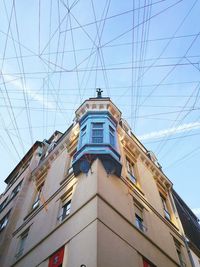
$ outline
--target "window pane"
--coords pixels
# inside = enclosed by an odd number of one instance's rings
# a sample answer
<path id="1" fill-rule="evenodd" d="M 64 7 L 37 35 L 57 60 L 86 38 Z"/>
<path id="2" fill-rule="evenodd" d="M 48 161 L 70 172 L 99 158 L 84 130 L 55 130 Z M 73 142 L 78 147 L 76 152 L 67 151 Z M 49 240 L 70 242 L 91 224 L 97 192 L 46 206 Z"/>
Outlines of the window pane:
<path id="1" fill-rule="evenodd" d="M 62 220 L 67 216 L 70 214 L 71 204 L 71 199 L 70 201 L 66 203 L 63 207 Z"/>
<path id="2" fill-rule="evenodd" d="M 126 163 L 127 167 L 128 177 L 129 178 L 131 182 L 136 184 L 137 182 L 137 181 L 134 171 L 134 163 L 132 163 L 127 157 L 126 161 L 127 165 Z"/>
<path id="3" fill-rule="evenodd" d="M 130 175 L 128 177 L 132 183 L 136 184 L 137 182 L 136 177 L 135 179 L 135 175 L 134 177 L 131 173 L 127 173 Z"/>
<path id="4" fill-rule="evenodd" d="M 114 134 L 115 132 L 115 131 L 110 125 L 109 127 L 109 131 Z"/>
<path id="5" fill-rule="evenodd" d="M 8 223 L 8 220 L 10 211 L 9 211 L 0 222 L 0 230 L 4 229 Z"/>
<path id="6" fill-rule="evenodd" d="M 110 143 L 113 147 L 115 144 L 115 139 L 113 134 L 111 132 L 109 136 L 110 138 Z"/>
<path id="7" fill-rule="evenodd" d="M 92 126 L 92 143 L 97 143 L 95 144 L 103 143 L 103 123 L 93 123 Z"/>
<path id="8" fill-rule="evenodd" d="M 25 236 L 21 237 L 20 244 L 19 251 L 23 251 L 25 246 L 26 238 L 27 240 L 28 232 Z"/>
<path id="9" fill-rule="evenodd" d="M 109 135 L 110 143 L 113 147 L 115 144 L 115 131 L 110 125 L 109 128 Z"/>
<path id="10" fill-rule="evenodd" d="M 81 135 L 80 144 L 80 146 L 83 146 L 86 142 L 86 133 L 85 133 Z"/>
<path id="11" fill-rule="evenodd" d="M 169 212 L 166 200 L 162 195 L 160 195 L 161 197 L 163 207 L 165 216 L 169 221 L 171 219 L 170 212 Z"/>
<path id="12" fill-rule="evenodd" d="M 102 143 L 103 143 L 103 137 L 93 137 L 92 139 L 92 143 L 97 143 L 95 144 Z"/>
<path id="13" fill-rule="evenodd" d="M 38 190 L 37 190 L 34 201 L 32 207 L 32 209 L 36 208 L 38 205 L 39 207 L 41 194 L 43 186 L 42 184 Z"/>
<path id="14" fill-rule="evenodd" d="M 144 231 L 145 230 L 143 224 L 143 219 L 136 214 L 135 213 L 136 220 L 136 224 L 137 228 L 138 228 L 142 231 Z"/>
<path id="15" fill-rule="evenodd" d="M 103 127 L 103 123 L 93 123 L 92 126 L 93 128 L 98 129 L 102 129 Z"/>
<path id="16" fill-rule="evenodd" d="M 83 134 L 86 130 L 86 126 L 84 126 L 81 131 Z"/>
<path id="17" fill-rule="evenodd" d="M 95 137 L 103 137 L 103 130 L 101 129 L 93 129 L 92 132 L 92 136 Z"/>
<path id="18" fill-rule="evenodd" d="M 0 213 L 6 205 L 8 197 L 0 204 Z"/>

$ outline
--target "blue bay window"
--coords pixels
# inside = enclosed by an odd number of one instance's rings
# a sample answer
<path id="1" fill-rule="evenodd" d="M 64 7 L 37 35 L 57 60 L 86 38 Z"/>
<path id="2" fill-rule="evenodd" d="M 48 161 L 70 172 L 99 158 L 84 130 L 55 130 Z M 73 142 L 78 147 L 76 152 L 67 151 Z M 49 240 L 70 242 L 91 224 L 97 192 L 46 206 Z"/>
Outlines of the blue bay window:
<path id="1" fill-rule="evenodd" d="M 112 166 L 118 164 L 117 170 L 118 176 L 121 172 L 121 168 L 120 157 L 118 150 L 117 140 L 116 135 L 116 130 L 117 124 L 110 114 L 107 112 L 100 111 L 96 112 L 89 112 L 79 121 L 80 127 L 80 136 L 77 151 L 74 156 L 73 165 L 74 173 L 78 174 L 81 171 L 79 167 L 80 164 L 83 164 L 83 159 L 88 157 L 88 155 L 94 159 L 98 157 L 103 161 L 101 162 L 107 161 L 106 165 L 109 167 L 107 163 L 112 160 Z"/>

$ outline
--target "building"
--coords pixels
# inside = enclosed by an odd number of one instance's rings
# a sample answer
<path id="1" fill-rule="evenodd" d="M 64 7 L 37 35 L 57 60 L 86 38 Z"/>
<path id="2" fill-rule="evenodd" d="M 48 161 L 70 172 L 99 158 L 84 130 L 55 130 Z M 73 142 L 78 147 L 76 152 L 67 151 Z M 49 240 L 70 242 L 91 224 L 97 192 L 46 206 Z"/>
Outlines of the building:
<path id="1" fill-rule="evenodd" d="M 76 110 L 74 122 L 65 133 L 55 132 L 50 139 L 35 143 L 5 181 L 7 183 L 7 187 L 0 200 L 0 267 L 14 266 L 19 267 L 58 267 L 62 266 L 69 267 L 161 267 L 192 266 L 180 221 L 173 198 L 173 186 L 171 182 L 165 175 L 154 154 L 147 150 L 134 135 L 127 123 L 123 119 L 119 110 L 112 102 L 110 98 L 102 97 L 99 89 L 97 97 L 88 99 Z"/>
<path id="2" fill-rule="evenodd" d="M 181 222 L 183 228 L 183 232 L 188 245 L 189 250 L 189 254 L 191 258 L 192 264 L 196 267 L 200 266 L 200 229 L 199 220 L 186 204 L 177 193 L 173 190 L 172 192 L 174 200 Z"/>

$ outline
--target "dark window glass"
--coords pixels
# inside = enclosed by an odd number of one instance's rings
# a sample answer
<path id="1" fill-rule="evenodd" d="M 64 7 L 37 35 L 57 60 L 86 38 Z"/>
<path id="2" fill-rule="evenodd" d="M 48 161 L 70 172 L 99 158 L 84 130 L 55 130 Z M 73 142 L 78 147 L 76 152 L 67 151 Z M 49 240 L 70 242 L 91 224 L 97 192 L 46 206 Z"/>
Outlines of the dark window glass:
<path id="1" fill-rule="evenodd" d="M 115 131 L 110 125 L 109 128 L 109 134 L 110 144 L 113 146 L 115 146 Z"/>
<path id="2" fill-rule="evenodd" d="M 97 143 L 95 144 L 103 143 L 103 123 L 93 123 L 92 126 L 92 143 Z"/>
<path id="3" fill-rule="evenodd" d="M 8 196 L 0 205 L 0 212 L 3 210 L 6 205 L 8 198 Z"/>
<path id="4" fill-rule="evenodd" d="M 0 224 L 0 231 L 4 229 L 8 223 L 8 220 L 10 211 L 1 219 Z"/>
<path id="5" fill-rule="evenodd" d="M 63 206 L 62 211 L 62 220 L 67 217 L 70 213 L 71 205 L 71 200 L 69 201 Z"/>
<path id="6" fill-rule="evenodd" d="M 127 169 L 128 177 L 130 180 L 132 182 L 136 184 L 137 182 L 137 181 L 134 171 L 134 164 L 127 158 L 126 157 Z"/>
<path id="7" fill-rule="evenodd" d="M 181 267 L 186 267 L 186 265 L 184 261 L 184 258 L 182 252 L 181 243 L 180 245 L 179 241 L 174 238 L 174 242 L 175 242 L 176 249 L 180 264 Z"/>
<path id="8" fill-rule="evenodd" d="M 13 190 L 11 194 L 10 199 L 14 198 L 18 193 L 20 191 L 22 182 L 20 182 Z"/>
<path id="9" fill-rule="evenodd" d="M 44 184 L 42 184 L 37 190 L 34 200 L 33 204 L 32 205 L 32 209 L 34 209 L 39 206 L 40 202 L 41 195 L 42 193 L 42 189 Z"/>
<path id="10" fill-rule="evenodd" d="M 82 128 L 84 129 L 81 130 L 80 142 L 80 146 L 83 146 L 86 142 L 86 126 Z"/>
<path id="11" fill-rule="evenodd" d="M 141 217 L 136 214 L 135 213 L 136 223 L 137 228 L 138 228 L 142 231 L 146 230 L 144 229 L 143 220 Z"/>
<path id="12" fill-rule="evenodd" d="M 171 218 L 170 213 L 168 208 L 166 199 L 161 195 L 160 194 L 161 198 L 161 199 L 164 211 L 165 217 L 166 219 L 171 220 Z"/>

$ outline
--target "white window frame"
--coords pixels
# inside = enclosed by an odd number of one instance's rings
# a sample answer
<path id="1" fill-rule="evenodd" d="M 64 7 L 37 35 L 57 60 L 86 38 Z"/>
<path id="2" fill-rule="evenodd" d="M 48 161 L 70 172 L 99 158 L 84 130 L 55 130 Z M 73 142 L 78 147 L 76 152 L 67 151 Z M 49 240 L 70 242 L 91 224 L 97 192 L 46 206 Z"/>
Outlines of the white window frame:
<path id="1" fill-rule="evenodd" d="M 135 163 L 133 162 L 126 156 L 126 167 L 128 179 L 134 184 L 136 185 L 138 181 L 137 180 L 135 168 Z"/>
<path id="2" fill-rule="evenodd" d="M 167 197 L 165 197 L 161 192 L 160 194 L 162 205 L 164 212 L 165 218 L 170 221 L 171 221 L 171 215 L 168 205 L 167 201 Z"/>
<path id="3" fill-rule="evenodd" d="M 103 144 L 104 142 L 104 122 L 92 122 L 91 137 L 91 143 L 94 144 Z M 102 133 L 100 134 L 102 135 L 98 136 L 93 135 L 94 131 L 97 131 L 95 130 L 100 130 L 98 131 Z M 100 142 L 94 142 L 94 140 L 96 137 L 96 140 L 99 139 L 103 140 Z M 101 125 L 101 127 L 94 127 L 95 125 L 98 126 L 96 125 Z"/>
<path id="4" fill-rule="evenodd" d="M 7 226 L 9 219 L 9 215 L 10 211 L 1 219 L 0 224 L 0 231 L 1 231 Z"/>

